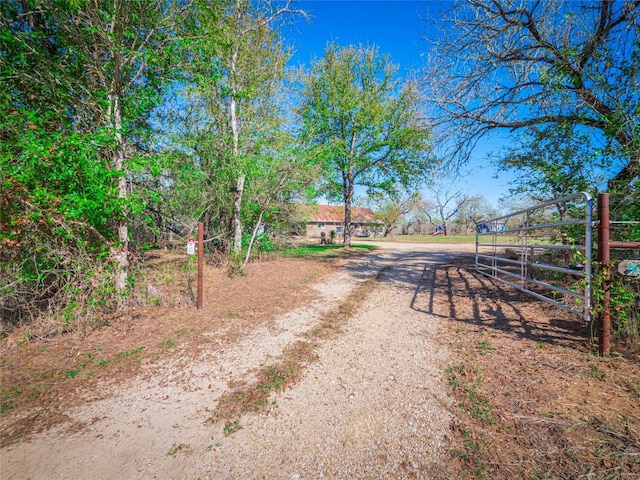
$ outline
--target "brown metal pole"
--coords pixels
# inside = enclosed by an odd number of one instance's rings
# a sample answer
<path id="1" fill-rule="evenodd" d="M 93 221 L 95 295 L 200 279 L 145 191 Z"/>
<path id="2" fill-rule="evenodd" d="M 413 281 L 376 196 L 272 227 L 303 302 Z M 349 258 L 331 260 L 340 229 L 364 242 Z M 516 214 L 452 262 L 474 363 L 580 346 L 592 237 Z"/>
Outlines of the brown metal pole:
<path id="1" fill-rule="evenodd" d="M 198 266 L 197 289 L 197 309 L 201 309 L 203 305 L 203 268 L 204 246 L 204 232 L 203 223 L 198 223 L 198 239 L 197 250 Z"/>
<path id="2" fill-rule="evenodd" d="M 628 242 L 620 241 L 610 241 L 609 244 L 610 249 L 635 249 L 640 248 L 640 242 L 636 242 L 626 241 Z"/>
<path id="3" fill-rule="evenodd" d="M 609 196 L 605 193 L 598 194 L 598 261 L 602 272 L 606 272 L 603 281 L 603 292 L 602 309 L 598 321 L 599 343 L 599 353 L 607 356 L 610 352 L 610 332 L 611 328 L 610 307 L 610 274 L 609 270 L 610 254 L 610 228 L 609 205 Z"/>

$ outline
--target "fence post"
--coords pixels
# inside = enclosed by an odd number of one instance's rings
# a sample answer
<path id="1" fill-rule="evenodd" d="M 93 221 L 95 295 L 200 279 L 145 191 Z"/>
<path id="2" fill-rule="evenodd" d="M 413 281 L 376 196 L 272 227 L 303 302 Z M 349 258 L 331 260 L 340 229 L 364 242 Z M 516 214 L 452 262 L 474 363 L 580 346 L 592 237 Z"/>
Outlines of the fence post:
<path id="1" fill-rule="evenodd" d="M 610 332 L 611 328 L 610 305 L 610 266 L 608 265 L 610 261 L 610 227 L 609 204 L 609 197 L 607 193 L 600 193 L 598 196 L 598 260 L 600 267 L 600 274 L 604 273 L 604 277 L 602 281 L 603 292 L 601 310 L 598 320 L 599 352 L 602 356 L 610 354 Z"/>
<path id="2" fill-rule="evenodd" d="M 203 224 L 201 221 L 198 225 L 198 232 L 197 255 L 198 270 L 197 279 L 197 309 L 201 309 L 203 305 L 203 268 L 204 246 L 204 231 Z"/>

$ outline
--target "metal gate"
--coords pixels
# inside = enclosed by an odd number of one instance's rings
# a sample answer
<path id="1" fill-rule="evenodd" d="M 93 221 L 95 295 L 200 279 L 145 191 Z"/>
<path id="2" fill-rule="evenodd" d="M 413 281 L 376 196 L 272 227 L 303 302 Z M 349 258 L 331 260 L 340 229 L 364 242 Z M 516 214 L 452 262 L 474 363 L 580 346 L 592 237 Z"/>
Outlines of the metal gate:
<path id="1" fill-rule="evenodd" d="M 588 193 L 583 192 L 543 203 L 499 217 L 486 220 L 478 224 L 476 234 L 476 271 L 543 300 L 582 316 L 586 322 L 591 322 L 592 239 L 593 201 Z"/>

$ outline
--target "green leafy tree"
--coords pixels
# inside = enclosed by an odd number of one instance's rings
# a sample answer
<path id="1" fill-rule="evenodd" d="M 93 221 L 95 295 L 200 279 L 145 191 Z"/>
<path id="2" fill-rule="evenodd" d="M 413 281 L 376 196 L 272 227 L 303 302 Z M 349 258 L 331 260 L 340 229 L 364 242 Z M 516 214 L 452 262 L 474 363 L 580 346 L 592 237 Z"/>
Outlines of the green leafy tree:
<path id="1" fill-rule="evenodd" d="M 285 64 L 291 54 L 283 43 L 278 28 L 285 21 L 304 13 L 289 7 L 289 2 L 282 4 L 230 0 L 219 4 L 217 9 L 201 8 L 196 17 L 199 34 L 190 41 L 188 47 L 192 54 L 185 79 L 175 100 L 162 113 L 171 125 L 166 134 L 175 148 L 170 168 L 174 177 L 179 176 L 179 186 L 166 192 L 178 199 L 190 194 L 196 200 L 196 215 L 203 217 L 209 227 L 209 234 L 218 237 L 220 247 L 231 250 L 237 271 L 244 269 L 260 225 L 264 220 L 275 221 L 276 214 L 283 211 L 283 203 L 310 173 L 306 167 L 291 150 L 291 136 L 285 132 L 282 101 L 285 90 Z M 240 256 L 243 245 L 248 247 L 243 260 Z M 243 233 L 247 230 L 253 232 L 248 236 Z"/>
<path id="2" fill-rule="evenodd" d="M 602 184 L 606 184 L 607 177 L 605 157 L 598 155 L 592 159 L 594 149 L 590 144 L 590 137 L 584 133 L 579 133 L 573 124 L 552 124 L 551 125 L 531 127 L 523 132 L 518 143 L 514 142 L 504 153 L 493 160 L 500 171 L 514 172 L 518 175 L 511 183 L 510 196 L 525 196 L 534 202 L 538 203 L 584 191 L 594 195 Z M 560 204 L 558 205 L 560 220 L 564 219 L 566 212 Z"/>
<path id="3" fill-rule="evenodd" d="M 459 226 L 459 230 L 467 234 L 476 232 L 478 224 L 483 220 L 493 218 L 498 216 L 497 210 L 491 206 L 485 198 L 480 196 L 470 196 L 467 202 L 462 205 L 452 221 Z"/>
<path id="4" fill-rule="evenodd" d="M 283 6 L 275 8 L 265 2 L 254 4 L 247 0 L 235 0 L 227 2 L 222 22 L 213 25 L 221 30 L 223 39 L 219 47 L 217 60 L 221 71 L 220 82 L 216 89 L 200 92 L 207 98 L 211 113 L 222 131 L 225 151 L 223 158 L 228 176 L 234 181 L 233 224 L 233 250 L 236 255 L 240 253 L 243 235 L 241 210 L 247 178 L 256 167 L 256 160 L 269 143 L 270 139 L 278 130 L 280 118 L 274 98 L 284 76 L 284 67 L 289 55 L 285 49 L 274 26 L 283 16 L 297 12 L 289 8 L 289 1 Z"/>
<path id="5" fill-rule="evenodd" d="M 420 200 L 420 196 L 418 192 L 410 193 L 399 189 L 390 193 L 382 192 L 366 199 L 365 203 L 375 211 L 375 218 L 384 224 L 383 238 L 390 234 L 401 222 L 406 221 L 408 217 L 416 207 Z"/>
<path id="6" fill-rule="evenodd" d="M 217 225 L 224 237 L 230 232 L 233 253 L 236 257 L 241 253 L 244 227 L 255 227 L 251 212 L 269 210 L 266 191 L 275 205 L 287 189 L 283 184 L 281 193 L 267 186 L 265 176 L 280 171 L 287 171 L 290 156 L 286 145 L 280 95 L 284 89 L 285 65 L 290 55 L 277 31 L 282 22 L 303 12 L 289 8 L 289 3 L 273 6 L 267 2 L 250 2 L 246 0 L 231 0 L 222 3 L 219 13 L 201 9 L 198 19 L 202 35 L 190 44 L 194 54 L 189 68 L 192 78 L 186 85 L 182 99 L 188 106 L 191 118 L 183 117 L 184 108 L 176 109 L 176 113 L 183 118 L 186 131 L 183 137 L 204 177 L 210 179 L 210 185 L 216 194 L 211 201 L 218 204 L 212 208 L 221 211 L 230 224 Z M 211 42 L 211 37 L 217 35 L 217 42 Z"/>
<path id="7" fill-rule="evenodd" d="M 317 177 L 315 170 L 305 160 L 293 146 L 295 142 L 291 136 L 283 133 L 278 139 L 278 143 L 263 155 L 257 159 L 248 184 L 247 199 L 248 210 L 250 214 L 245 216 L 245 224 L 253 224 L 244 259 L 239 270 L 243 271 L 249 259 L 259 229 L 267 224 L 274 229 L 281 222 L 286 222 L 297 213 L 292 205 L 292 200 L 300 195 Z"/>
<path id="8" fill-rule="evenodd" d="M 70 16 L 74 10 L 71 5 L 64 2 L 28 2 L 8 1 L 0 4 L 0 20 L 2 27 L 0 38 L 0 134 L 0 164 L 4 181 L 24 187 L 30 192 L 28 200 L 35 208 L 39 205 L 49 210 L 53 205 L 59 216 L 78 222 L 87 222 L 104 237 L 111 238 L 109 221 L 115 212 L 112 184 L 115 180 L 102 156 L 114 145 L 108 130 L 100 123 L 96 124 L 92 111 L 97 98 L 86 85 L 85 78 L 84 55 L 78 53 L 72 35 L 60 28 L 61 19 L 56 9 L 66 8 Z M 11 231 L 2 231 L 10 239 Z"/>
<path id="9" fill-rule="evenodd" d="M 301 137 L 310 160 L 321 166 L 324 192 L 329 198 L 341 198 L 345 207 L 344 246 L 351 246 L 351 206 L 356 185 L 362 185 L 371 193 L 378 191 L 391 191 L 398 185 L 413 187 L 425 181 L 427 172 L 435 163 L 430 153 L 429 134 L 422 110 L 422 102 L 416 84 L 412 82 L 400 83 L 396 76 L 397 68 L 386 55 L 380 54 L 377 48 L 358 46 L 341 47 L 331 44 L 325 49 L 324 58 L 314 62 L 311 71 L 303 75 L 300 112 L 303 122 Z"/>
<path id="10" fill-rule="evenodd" d="M 60 306 L 72 317 L 87 299 L 96 282 L 87 280 L 89 274 L 112 271 L 102 263 L 107 256 L 113 271 L 114 297 L 122 307 L 127 285 L 130 216 L 143 210 L 142 195 L 136 194 L 136 175 L 151 175 L 151 156 L 145 146 L 148 114 L 160 97 L 162 84 L 173 60 L 170 50 L 175 34 L 175 25 L 185 11 L 175 2 L 29 0 L 19 1 L 9 0 L 0 4 L 0 137 L 0 167 L 3 196 L 0 235 L 2 243 L 3 278 L 14 306 L 21 302 L 31 306 L 22 312 L 33 317 L 44 306 L 55 313 Z"/>
<path id="11" fill-rule="evenodd" d="M 145 133 L 148 128 L 147 120 L 151 110 L 160 100 L 162 83 L 174 60 L 173 51 L 175 44 L 176 25 L 181 19 L 184 12 L 178 2 L 157 0 L 144 2 L 133 0 L 111 0 L 105 2 L 83 1 L 71 3 L 78 6 L 70 12 L 68 5 L 54 10 L 59 20 L 58 27 L 72 42 L 75 51 L 83 60 L 84 76 L 86 88 L 93 93 L 92 114 L 97 123 L 106 127 L 113 134 L 113 144 L 109 153 L 112 170 L 115 174 L 119 209 L 115 219 L 118 243 L 112 250 L 112 256 L 117 263 L 116 288 L 121 292 L 125 292 L 128 272 L 129 218 L 131 214 L 142 211 L 141 198 L 132 198 L 131 186 L 137 170 L 148 172 L 149 156 L 139 155 L 135 148 L 144 142 Z"/>

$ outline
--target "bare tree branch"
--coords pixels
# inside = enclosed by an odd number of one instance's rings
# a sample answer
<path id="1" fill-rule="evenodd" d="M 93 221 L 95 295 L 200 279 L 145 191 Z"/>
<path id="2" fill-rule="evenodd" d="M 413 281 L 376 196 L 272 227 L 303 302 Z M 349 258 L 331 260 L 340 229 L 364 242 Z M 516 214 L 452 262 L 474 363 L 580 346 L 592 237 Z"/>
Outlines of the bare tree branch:
<path id="1" fill-rule="evenodd" d="M 455 166 L 465 163 L 479 139 L 496 130 L 512 130 L 549 123 L 571 123 L 589 128 L 610 142 L 628 162 L 628 167 L 616 176 L 630 181 L 638 172 L 640 161 L 640 96 L 636 87 L 640 82 L 640 0 L 563 1 L 557 0 L 460 0 L 445 17 L 445 29 L 428 39 L 435 48 L 426 75 L 425 90 L 433 107 L 431 120 L 446 146 L 446 155 Z"/>

